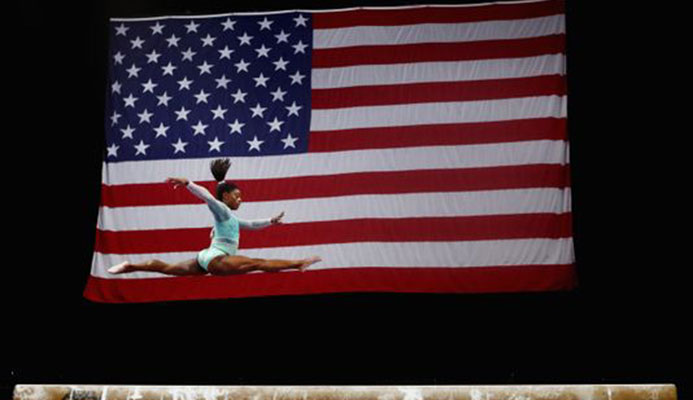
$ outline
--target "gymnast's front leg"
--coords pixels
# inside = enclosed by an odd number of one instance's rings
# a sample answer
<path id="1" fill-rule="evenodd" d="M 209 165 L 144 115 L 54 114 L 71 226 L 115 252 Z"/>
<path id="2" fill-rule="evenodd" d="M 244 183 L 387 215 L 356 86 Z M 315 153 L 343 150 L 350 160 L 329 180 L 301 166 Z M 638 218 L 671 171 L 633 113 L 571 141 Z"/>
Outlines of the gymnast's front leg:
<path id="1" fill-rule="evenodd" d="M 256 271 L 271 272 L 276 272 L 294 269 L 302 272 L 311 265 L 323 260 L 316 256 L 304 259 L 290 260 L 251 258 L 239 255 L 232 256 L 219 256 L 210 261 L 208 268 L 209 273 L 213 275 L 232 275 L 243 274 Z"/>

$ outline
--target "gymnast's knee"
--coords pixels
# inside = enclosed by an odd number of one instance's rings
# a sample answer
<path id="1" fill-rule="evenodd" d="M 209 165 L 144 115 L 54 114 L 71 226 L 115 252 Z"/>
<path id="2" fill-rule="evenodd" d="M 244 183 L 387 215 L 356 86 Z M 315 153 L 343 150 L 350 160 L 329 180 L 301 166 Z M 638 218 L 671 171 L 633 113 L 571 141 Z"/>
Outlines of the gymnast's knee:
<path id="1" fill-rule="evenodd" d="M 159 267 L 166 267 L 170 265 L 158 259 L 152 259 L 145 262 L 145 265 L 152 267 L 154 266 Z"/>

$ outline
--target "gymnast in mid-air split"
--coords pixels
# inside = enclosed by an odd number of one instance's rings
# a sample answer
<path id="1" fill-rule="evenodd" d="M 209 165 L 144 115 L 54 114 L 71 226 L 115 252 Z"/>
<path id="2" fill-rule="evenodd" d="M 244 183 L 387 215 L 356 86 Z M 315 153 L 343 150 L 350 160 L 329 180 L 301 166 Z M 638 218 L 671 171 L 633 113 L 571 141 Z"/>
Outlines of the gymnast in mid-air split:
<path id="1" fill-rule="evenodd" d="M 131 263 L 127 261 L 113 266 L 107 270 L 112 274 L 121 274 L 139 271 L 154 272 L 178 276 L 205 275 L 229 275 L 242 274 L 254 271 L 274 272 L 293 269 L 303 271 L 311 265 L 322 260 L 317 256 L 295 260 L 284 260 L 251 258 L 236 254 L 239 242 L 239 228 L 258 229 L 281 223 L 284 212 L 272 218 L 248 221 L 237 218 L 231 211 L 239 208 L 241 204 L 241 190 L 234 184 L 224 180 L 231 163 L 229 159 L 217 159 L 211 162 L 211 171 L 217 183 L 216 199 L 204 188 L 184 178 L 169 178 L 165 181 L 174 185 L 174 189 L 183 186 L 196 196 L 206 202 L 214 218 L 214 225 L 210 247 L 199 252 L 196 258 L 172 264 L 157 260 L 151 260 L 141 263 Z"/>

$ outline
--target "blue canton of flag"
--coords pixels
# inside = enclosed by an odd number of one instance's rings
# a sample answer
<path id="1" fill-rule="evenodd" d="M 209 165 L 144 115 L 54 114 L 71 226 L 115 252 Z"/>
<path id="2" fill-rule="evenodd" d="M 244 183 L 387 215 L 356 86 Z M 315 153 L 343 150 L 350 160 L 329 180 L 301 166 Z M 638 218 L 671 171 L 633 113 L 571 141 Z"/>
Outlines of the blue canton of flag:
<path id="1" fill-rule="evenodd" d="M 154 21 L 110 21 L 109 83 L 105 122 L 107 151 L 106 162 L 227 156 L 253 156 L 307 152 L 310 120 L 311 60 L 312 31 L 310 16 L 300 13 L 285 13 L 265 16 L 230 16 L 197 18 L 164 18 Z"/>

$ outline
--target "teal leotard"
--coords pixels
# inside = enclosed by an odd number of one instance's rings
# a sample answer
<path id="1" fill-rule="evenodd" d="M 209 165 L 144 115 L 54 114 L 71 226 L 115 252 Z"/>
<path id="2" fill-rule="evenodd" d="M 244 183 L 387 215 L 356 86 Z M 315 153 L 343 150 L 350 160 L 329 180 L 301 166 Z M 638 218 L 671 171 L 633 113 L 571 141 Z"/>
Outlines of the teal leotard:
<path id="1" fill-rule="evenodd" d="M 207 270 L 210 262 L 215 258 L 221 256 L 234 255 L 238 249 L 240 234 L 239 229 L 259 229 L 271 225 L 271 219 L 264 219 L 248 221 L 237 218 L 224 203 L 216 199 L 204 188 L 191 182 L 187 186 L 188 190 L 196 196 L 206 202 L 214 217 L 214 226 L 211 237 L 211 242 L 210 247 L 199 252 L 197 256 L 197 262 L 203 269 Z"/>

